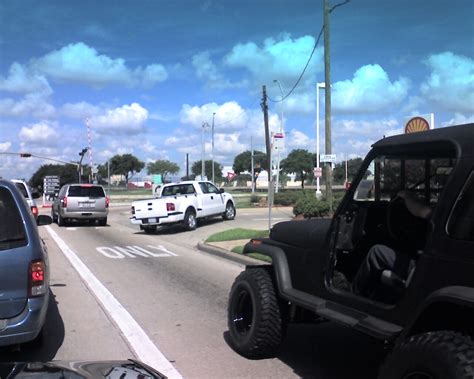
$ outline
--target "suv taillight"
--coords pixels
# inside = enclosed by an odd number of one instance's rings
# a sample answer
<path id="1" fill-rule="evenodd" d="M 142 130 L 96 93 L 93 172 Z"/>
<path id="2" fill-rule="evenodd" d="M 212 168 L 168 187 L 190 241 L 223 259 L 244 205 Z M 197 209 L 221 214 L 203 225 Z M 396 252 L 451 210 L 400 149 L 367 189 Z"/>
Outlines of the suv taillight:
<path id="1" fill-rule="evenodd" d="M 105 199 L 106 207 L 107 209 L 109 206 L 109 198 L 107 195 Z"/>
<path id="2" fill-rule="evenodd" d="M 166 205 L 168 213 L 170 211 L 175 211 L 175 204 L 173 203 L 167 203 Z"/>
<path id="3" fill-rule="evenodd" d="M 38 217 L 39 212 L 37 206 L 32 206 L 31 209 L 33 216 L 34 214 L 35 219 L 39 218 Z"/>
<path id="4" fill-rule="evenodd" d="M 45 265 L 43 260 L 36 260 L 31 262 L 30 261 L 29 272 L 29 297 L 33 297 L 40 296 L 44 295 L 46 293 L 47 289 L 45 285 L 45 276 L 46 274 L 45 269 Z"/>
<path id="5" fill-rule="evenodd" d="M 66 196 L 62 199 L 61 203 L 63 208 L 66 208 L 67 206 L 67 196 Z"/>

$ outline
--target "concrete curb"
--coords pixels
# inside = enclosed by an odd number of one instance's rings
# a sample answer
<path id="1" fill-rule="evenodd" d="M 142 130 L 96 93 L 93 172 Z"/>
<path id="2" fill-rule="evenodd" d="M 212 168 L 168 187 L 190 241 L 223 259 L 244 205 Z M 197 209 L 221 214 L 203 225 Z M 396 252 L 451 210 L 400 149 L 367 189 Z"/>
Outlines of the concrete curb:
<path id="1" fill-rule="evenodd" d="M 228 251 L 219 247 L 213 246 L 203 242 L 199 242 L 197 245 L 198 250 L 202 251 L 206 253 L 226 259 L 245 266 L 250 265 L 259 265 L 268 264 L 268 262 L 263 261 Z"/>

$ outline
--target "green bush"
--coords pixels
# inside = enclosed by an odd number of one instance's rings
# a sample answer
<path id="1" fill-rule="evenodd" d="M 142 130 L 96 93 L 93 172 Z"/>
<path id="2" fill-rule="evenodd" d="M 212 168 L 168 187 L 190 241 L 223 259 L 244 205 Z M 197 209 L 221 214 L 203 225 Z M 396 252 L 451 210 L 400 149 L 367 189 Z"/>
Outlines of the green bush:
<path id="1" fill-rule="evenodd" d="M 299 191 L 292 190 L 290 191 L 285 191 L 279 192 L 274 194 L 274 205 L 288 206 L 293 205 L 303 196 L 304 196 L 304 191 L 298 190 Z"/>
<path id="2" fill-rule="evenodd" d="M 314 193 L 308 194 L 301 197 L 295 204 L 292 212 L 296 215 L 302 215 L 306 218 L 315 217 L 324 217 L 329 215 L 329 203 L 324 199 L 317 199 L 314 195 Z"/>
<path id="3" fill-rule="evenodd" d="M 260 199 L 260 196 L 254 194 L 252 195 L 251 195 L 250 199 L 250 203 L 258 203 Z"/>

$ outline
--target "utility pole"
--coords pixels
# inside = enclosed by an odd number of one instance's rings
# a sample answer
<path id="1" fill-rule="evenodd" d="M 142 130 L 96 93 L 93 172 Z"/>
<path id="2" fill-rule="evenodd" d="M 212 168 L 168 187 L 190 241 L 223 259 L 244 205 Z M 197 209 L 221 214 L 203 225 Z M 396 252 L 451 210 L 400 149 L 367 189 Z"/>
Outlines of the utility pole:
<path id="1" fill-rule="evenodd" d="M 272 168 L 271 147 L 269 130 L 268 109 L 266 87 L 264 84 L 262 87 L 263 96 L 261 106 L 262 106 L 262 110 L 264 114 L 264 119 L 265 135 L 267 156 L 268 174 L 268 198 L 269 218 L 269 222 L 268 227 L 270 231 L 271 227 L 272 215 L 273 193 L 273 183 Z"/>
<path id="2" fill-rule="evenodd" d="M 215 183 L 215 177 L 214 160 L 214 121 L 216 112 L 213 113 L 212 126 L 212 147 L 211 151 L 212 159 L 212 183 Z"/>
<path id="3" fill-rule="evenodd" d="M 329 0 L 324 0 L 323 7 L 324 41 L 324 52 L 325 74 L 325 154 L 328 155 L 332 154 L 331 131 L 331 91 L 330 68 L 330 16 L 329 18 L 330 11 Z M 332 168 L 332 164 L 327 164 L 325 169 L 326 191 L 326 198 L 329 202 L 330 212 L 333 212 L 333 198 L 332 185 L 333 181 Z"/>
<path id="4" fill-rule="evenodd" d="M 208 123 L 204 123 L 202 124 L 201 143 L 202 147 L 201 152 L 201 163 L 202 161 L 201 168 L 201 180 L 204 180 L 205 169 L 204 156 L 205 149 L 204 144 L 204 128 L 209 126 Z"/>
<path id="5" fill-rule="evenodd" d="M 253 137 L 251 137 L 251 174 L 252 178 L 251 180 L 252 190 L 252 194 L 254 194 L 255 190 L 255 183 L 254 164 L 254 160 L 253 141 Z"/>
<path id="6" fill-rule="evenodd" d="M 186 180 L 189 180 L 189 153 L 186 153 Z"/>

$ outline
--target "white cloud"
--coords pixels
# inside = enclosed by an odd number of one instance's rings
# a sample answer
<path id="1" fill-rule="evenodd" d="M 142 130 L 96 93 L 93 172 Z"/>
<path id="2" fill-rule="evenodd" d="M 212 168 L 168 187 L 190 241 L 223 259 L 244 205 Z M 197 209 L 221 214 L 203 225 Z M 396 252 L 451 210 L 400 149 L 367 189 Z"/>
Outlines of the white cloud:
<path id="1" fill-rule="evenodd" d="M 94 87 L 102 87 L 111 84 L 131 86 L 142 85 L 149 88 L 157 83 L 167 79 L 167 74 L 166 70 L 162 65 L 156 64 L 149 65 L 144 68 L 140 67 L 132 70 L 127 67 L 124 59 L 120 58 L 113 59 L 105 55 L 101 55 L 93 48 L 81 42 L 73 44 L 70 44 L 58 50 L 55 50 L 39 58 L 32 60 L 29 65 L 29 69 L 61 82 L 71 82 L 88 84 Z"/>
<path id="2" fill-rule="evenodd" d="M 137 103 L 133 103 L 130 105 L 124 105 L 118 108 L 107 110 L 104 114 L 90 118 L 90 127 L 96 130 L 102 134 L 118 132 L 127 133 L 136 133 L 143 132 L 148 116 L 148 111 L 139 104 Z"/>
<path id="3" fill-rule="evenodd" d="M 205 81 L 207 86 L 211 88 L 220 89 L 242 87 L 247 83 L 245 81 L 240 83 L 232 83 L 223 76 L 219 71 L 217 67 L 210 58 L 210 53 L 206 51 L 194 55 L 192 58 L 192 64 L 195 69 L 196 75 L 198 78 Z"/>
<path id="4" fill-rule="evenodd" d="M 454 117 L 442 125 L 444 126 L 461 125 L 461 124 L 474 123 L 474 114 L 467 116 L 464 115 L 459 113 L 455 113 Z"/>
<path id="5" fill-rule="evenodd" d="M 0 116 L 9 117 L 27 117 L 31 115 L 36 118 L 44 119 L 53 117 L 55 114 L 55 107 L 49 103 L 49 97 L 41 93 L 31 93 L 19 100 L 9 98 L 0 99 Z"/>
<path id="6" fill-rule="evenodd" d="M 453 54 L 451 51 L 438 54 L 433 54 L 424 62 L 431 70 L 431 75 L 421 84 L 421 91 L 426 98 L 432 102 L 435 106 L 445 110 L 456 112 L 472 112 L 474 107 L 474 60 L 465 56 Z"/>
<path id="7" fill-rule="evenodd" d="M 51 94 L 52 92 L 51 88 L 47 80 L 44 76 L 29 72 L 21 65 L 15 62 L 10 67 L 8 77 L 5 78 L 0 75 L 0 90 L 9 92 L 22 93 L 29 93 L 33 92 L 36 93 Z"/>
<path id="8" fill-rule="evenodd" d="M 333 84 L 332 89 L 332 105 L 334 112 L 345 113 L 359 113 L 357 114 L 378 112 L 398 105 L 406 96 L 410 85 L 407 79 L 401 78 L 397 81 L 391 82 L 386 72 L 378 64 L 362 66 L 355 73 L 352 80 L 339 81 Z"/>
<path id="9" fill-rule="evenodd" d="M 248 42 L 244 44 L 239 44 L 233 47 L 232 51 L 224 57 L 224 62 L 228 67 L 235 68 L 243 68 L 249 71 L 254 78 L 253 83 L 256 79 L 261 83 L 271 83 L 274 79 L 278 79 L 284 87 L 288 87 L 294 83 L 295 79 L 299 76 L 308 60 L 315 43 L 314 37 L 308 35 L 298 38 L 292 39 L 290 35 L 286 34 L 281 36 L 278 40 L 271 38 L 264 40 L 262 48 L 253 42 Z M 303 82 L 310 83 L 315 83 L 315 73 L 323 71 L 322 58 L 322 54 L 323 50 L 320 46 L 315 52 L 311 62 L 303 79 Z"/>
<path id="10" fill-rule="evenodd" d="M 2 142 L 4 143 L 0 143 L 0 152 L 8 152 L 10 149 L 12 145 L 12 143 L 10 142 Z"/>
<path id="11" fill-rule="evenodd" d="M 383 137 L 384 135 L 388 135 L 388 132 L 392 130 L 403 130 L 396 119 L 391 118 L 389 119 L 384 119 L 371 121 L 361 120 L 349 120 L 345 119 L 336 121 L 333 127 L 333 135 L 338 138 L 349 138 L 352 136 L 364 136 L 368 139 L 374 138 L 378 139 Z"/>
<path id="12" fill-rule="evenodd" d="M 22 127 L 18 135 L 21 142 L 26 143 L 36 143 L 40 145 L 49 145 L 53 144 L 57 141 L 58 137 L 58 133 L 54 127 L 45 122 L 41 122 L 28 127 Z"/>
<path id="13" fill-rule="evenodd" d="M 228 130 L 239 129 L 246 127 L 248 120 L 247 112 L 235 101 L 231 101 L 220 105 L 216 103 L 210 103 L 199 106 L 193 106 L 186 104 L 183 105 L 180 113 L 180 121 L 184 124 L 189 124 L 195 127 L 202 127 L 203 122 L 207 122 L 211 126 L 213 113 L 215 113 L 215 127 Z"/>
<path id="14" fill-rule="evenodd" d="M 78 103 L 67 103 L 62 106 L 61 110 L 63 115 L 71 118 L 84 119 L 88 117 L 99 115 L 101 112 L 101 108 L 83 101 Z"/>
<path id="15" fill-rule="evenodd" d="M 287 150 L 294 149 L 307 149 L 308 151 L 312 151 L 316 150 L 316 145 L 315 140 L 312 140 L 309 136 L 302 132 L 293 128 L 286 136 L 286 146 Z"/>

